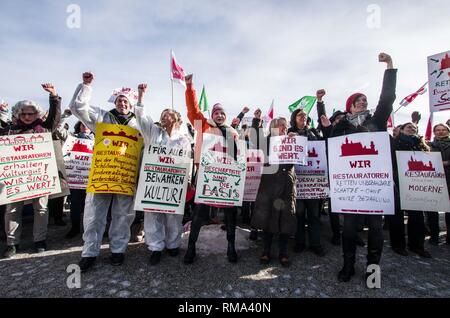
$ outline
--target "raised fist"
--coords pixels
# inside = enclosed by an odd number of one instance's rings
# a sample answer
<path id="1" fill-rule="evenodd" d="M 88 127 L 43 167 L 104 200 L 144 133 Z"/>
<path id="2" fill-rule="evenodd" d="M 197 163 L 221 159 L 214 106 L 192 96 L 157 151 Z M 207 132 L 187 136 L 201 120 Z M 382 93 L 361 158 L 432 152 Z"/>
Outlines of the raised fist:
<path id="1" fill-rule="evenodd" d="M 247 113 L 251 110 L 247 107 L 244 107 L 242 111 L 242 113 L 246 114 Z"/>
<path id="2" fill-rule="evenodd" d="M 192 84 L 192 82 L 193 74 L 189 74 L 185 76 L 185 81 L 187 85 L 190 84 L 188 85 Z"/>
<path id="3" fill-rule="evenodd" d="M 391 56 L 385 53 L 380 53 L 379 56 L 379 62 L 382 62 L 387 63 L 392 62 L 392 60 Z"/>
<path id="4" fill-rule="evenodd" d="M 316 96 L 318 101 L 322 101 L 322 98 L 326 95 L 326 91 L 323 89 L 321 89 L 316 92 Z"/>
<path id="5" fill-rule="evenodd" d="M 420 112 L 416 111 L 414 111 L 411 115 L 412 122 L 416 124 L 418 124 L 421 119 L 421 115 Z"/>
<path id="6" fill-rule="evenodd" d="M 145 94 L 147 90 L 148 85 L 146 84 L 139 84 L 138 86 L 138 90 L 139 94 Z"/>
<path id="7" fill-rule="evenodd" d="M 55 86 L 54 88 L 53 84 L 49 83 L 43 83 L 45 84 L 41 84 L 42 88 L 46 91 L 50 93 L 52 96 L 56 96 L 57 95 L 56 93 Z"/>
<path id="8" fill-rule="evenodd" d="M 238 118 L 234 118 L 232 121 L 232 126 L 238 126 L 240 123 L 240 119 Z"/>
<path id="9" fill-rule="evenodd" d="M 89 85 L 93 82 L 94 78 L 94 74 L 90 72 L 86 72 L 84 73 L 83 74 L 83 84 L 85 85 Z"/>

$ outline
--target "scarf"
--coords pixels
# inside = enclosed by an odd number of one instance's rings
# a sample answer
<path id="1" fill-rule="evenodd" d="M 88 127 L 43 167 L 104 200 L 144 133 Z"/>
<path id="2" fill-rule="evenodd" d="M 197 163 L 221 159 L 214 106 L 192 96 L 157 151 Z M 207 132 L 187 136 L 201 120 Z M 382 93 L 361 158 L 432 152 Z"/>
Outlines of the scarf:
<path id="1" fill-rule="evenodd" d="M 16 125 L 12 127 L 11 131 L 12 130 L 18 131 L 20 133 L 43 133 L 49 131 L 43 127 L 43 123 L 42 119 L 37 119 L 37 120 L 30 124 L 26 124 L 24 123 L 20 120 L 18 120 Z"/>
<path id="2" fill-rule="evenodd" d="M 360 126 L 366 121 L 370 114 L 370 111 L 368 110 L 361 112 L 353 115 L 349 113 L 347 113 L 346 117 L 349 123 L 351 123 L 354 127 L 358 127 Z"/>
<path id="3" fill-rule="evenodd" d="M 109 112 L 117 122 L 121 125 L 127 125 L 135 116 L 135 114 L 131 112 L 127 115 L 120 114 L 116 109 L 114 109 Z"/>
<path id="4" fill-rule="evenodd" d="M 402 133 L 400 133 L 399 138 L 400 140 L 405 142 L 414 147 L 419 147 L 420 145 L 420 139 L 419 137 L 414 135 L 412 136 L 406 135 Z"/>

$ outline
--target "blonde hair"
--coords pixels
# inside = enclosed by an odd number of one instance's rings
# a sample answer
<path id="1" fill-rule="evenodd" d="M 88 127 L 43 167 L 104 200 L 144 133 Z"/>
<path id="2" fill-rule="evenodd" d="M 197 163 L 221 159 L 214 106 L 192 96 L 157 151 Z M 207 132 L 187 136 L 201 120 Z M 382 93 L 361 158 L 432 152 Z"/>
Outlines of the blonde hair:
<path id="1" fill-rule="evenodd" d="M 160 117 L 160 122 L 165 112 L 168 112 L 170 116 L 171 116 L 174 121 L 174 125 L 178 126 L 177 127 L 181 126 L 182 122 L 181 114 L 179 112 L 172 109 L 166 108 L 168 109 L 163 110 Z"/>

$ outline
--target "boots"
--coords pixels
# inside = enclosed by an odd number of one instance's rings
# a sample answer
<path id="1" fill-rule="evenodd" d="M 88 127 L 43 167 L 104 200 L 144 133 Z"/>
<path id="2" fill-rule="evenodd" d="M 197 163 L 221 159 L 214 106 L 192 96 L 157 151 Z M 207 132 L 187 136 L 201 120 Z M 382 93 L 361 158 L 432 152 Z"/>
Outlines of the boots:
<path id="1" fill-rule="evenodd" d="M 345 263 L 344 262 L 344 266 L 338 274 L 338 281 L 343 282 L 347 282 L 351 280 L 351 277 L 355 275 L 355 271 L 354 266 L 353 264 Z"/>
<path id="2" fill-rule="evenodd" d="M 195 243 L 191 243 L 191 241 L 188 245 L 188 248 L 186 253 L 184 257 L 184 263 L 187 264 L 191 264 L 193 263 L 196 256 L 196 252 Z"/>
<path id="3" fill-rule="evenodd" d="M 235 248 L 234 241 L 233 243 L 229 242 L 228 245 L 227 253 L 228 261 L 231 263 L 237 263 L 237 254 Z"/>

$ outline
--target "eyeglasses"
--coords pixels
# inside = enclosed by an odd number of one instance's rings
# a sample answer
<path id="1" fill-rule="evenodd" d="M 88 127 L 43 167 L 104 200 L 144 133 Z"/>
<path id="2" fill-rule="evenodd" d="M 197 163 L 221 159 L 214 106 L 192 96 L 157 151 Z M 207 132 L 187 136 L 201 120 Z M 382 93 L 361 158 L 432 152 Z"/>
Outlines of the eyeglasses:
<path id="1" fill-rule="evenodd" d="M 29 116 L 33 116 L 37 114 L 38 113 L 21 113 L 20 116 L 24 117 Z"/>

